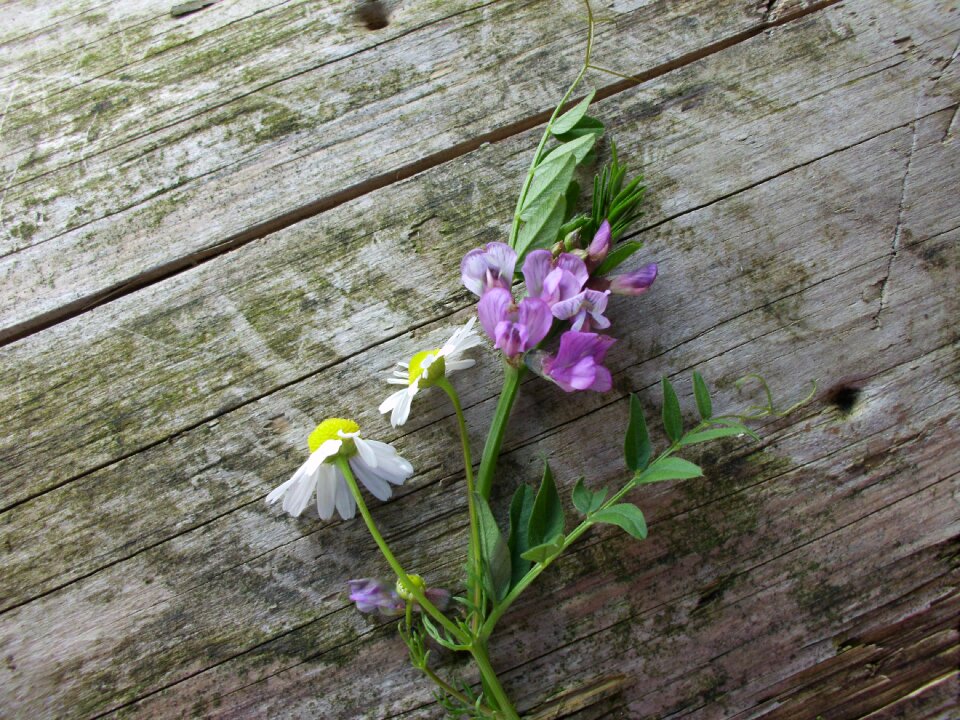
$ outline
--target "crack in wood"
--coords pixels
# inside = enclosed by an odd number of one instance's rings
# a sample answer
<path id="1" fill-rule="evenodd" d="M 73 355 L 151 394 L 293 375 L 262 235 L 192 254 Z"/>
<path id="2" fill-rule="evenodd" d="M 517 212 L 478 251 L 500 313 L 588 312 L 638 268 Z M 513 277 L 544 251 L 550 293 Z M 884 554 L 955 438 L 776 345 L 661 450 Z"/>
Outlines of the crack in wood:
<path id="1" fill-rule="evenodd" d="M 423 157 L 418 160 L 360 182 L 248 228 L 206 248 L 165 263 L 118 283 L 0 330 L 0 347 L 85 313 L 97 307 L 177 275 L 266 236 L 439 165 L 449 162 L 477 149 L 486 143 L 500 142 L 541 125 L 549 119 L 552 110 L 545 110 Z M 602 100 L 754 38 L 769 29 L 794 22 L 836 4 L 842 0 L 822 0 L 772 20 L 759 22 L 756 26 L 711 43 L 628 79 L 597 89 L 595 100 Z"/>

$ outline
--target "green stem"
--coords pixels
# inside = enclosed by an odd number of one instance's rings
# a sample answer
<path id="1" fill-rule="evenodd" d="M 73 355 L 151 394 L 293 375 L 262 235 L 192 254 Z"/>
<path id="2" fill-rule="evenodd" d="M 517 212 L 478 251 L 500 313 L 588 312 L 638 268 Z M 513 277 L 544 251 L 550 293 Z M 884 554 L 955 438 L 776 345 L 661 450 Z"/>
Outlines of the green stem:
<path id="1" fill-rule="evenodd" d="M 484 499 L 489 499 L 491 493 L 493 474 L 499 454 L 508 419 L 518 391 L 519 385 L 525 369 L 522 365 L 518 368 L 508 363 L 504 363 L 504 383 L 485 443 L 477 478 L 477 490 Z"/>
<path id="2" fill-rule="evenodd" d="M 429 601 L 423 590 L 408 580 L 408 575 L 387 545 L 377 528 L 371 515 L 363 499 L 356 481 L 348 462 L 345 458 L 338 456 L 335 461 L 337 466 L 344 476 L 369 531 L 383 555 L 401 583 L 416 600 L 422 610 L 431 616 L 456 638 L 462 643 L 467 644 L 471 639 L 458 627 Z"/>
<path id="3" fill-rule="evenodd" d="M 445 377 L 435 382 L 437 386 L 444 390 L 453 404 L 458 423 L 464 462 L 470 530 L 470 540 L 469 557 L 473 563 L 474 575 L 474 595 L 473 600 L 476 611 L 473 618 L 473 628 L 475 633 L 478 629 L 481 619 L 482 588 L 481 584 L 482 572 L 482 560 L 478 519 L 475 503 L 475 488 L 471 453 L 466 424 L 457 392 Z"/>
<path id="4" fill-rule="evenodd" d="M 509 720 L 520 720 L 518 713 L 501 685 L 488 657 L 485 641 L 476 641 L 471 649 L 471 653 L 485 681 L 485 685 L 491 692 L 502 715 Z"/>
<path id="5" fill-rule="evenodd" d="M 584 0 L 588 17 L 588 34 L 584 60 L 580 71 L 554 110 L 547 124 L 542 137 L 536 149 L 532 163 L 523 184 L 519 195 L 508 243 L 511 247 L 515 247 L 521 221 L 520 217 L 526 196 L 533 178 L 534 172 L 542 157 L 545 146 L 550 136 L 552 124 L 557 118 L 570 97 L 585 75 L 590 66 L 590 61 L 594 36 L 594 21 L 591 7 L 588 0 Z"/>

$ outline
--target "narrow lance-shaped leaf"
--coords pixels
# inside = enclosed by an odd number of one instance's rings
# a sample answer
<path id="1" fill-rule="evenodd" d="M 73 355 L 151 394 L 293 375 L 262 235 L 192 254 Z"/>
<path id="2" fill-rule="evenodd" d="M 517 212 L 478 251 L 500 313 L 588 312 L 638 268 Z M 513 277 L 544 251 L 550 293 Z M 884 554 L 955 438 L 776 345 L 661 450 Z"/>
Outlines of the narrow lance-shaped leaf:
<path id="1" fill-rule="evenodd" d="M 535 494 L 530 485 L 522 484 L 517 489 L 513 497 L 510 508 L 510 530 L 508 544 L 511 560 L 511 588 L 526 574 L 532 564 L 521 556 L 530 548 L 528 537 L 528 527 L 533 507 Z"/>
<path id="2" fill-rule="evenodd" d="M 601 121 L 586 114 L 572 129 L 564 133 L 559 133 L 555 134 L 556 139 L 562 142 L 566 142 L 577 138 L 587 134 L 601 135 L 604 130 L 604 126 Z"/>
<path id="3" fill-rule="evenodd" d="M 636 478 L 633 484 L 646 484 L 663 481 L 681 479 L 688 479 L 703 476 L 702 469 L 693 463 L 678 457 L 667 457 L 656 461 Z"/>
<path id="4" fill-rule="evenodd" d="M 592 491 L 585 487 L 583 476 L 577 480 L 572 493 L 572 500 L 574 505 L 578 511 L 585 515 L 592 513 L 599 509 L 602 505 L 607 493 L 607 489 L 601 489 L 597 491 Z"/>
<path id="5" fill-rule="evenodd" d="M 640 539 L 645 539 L 647 535 L 647 526 L 642 512 L 634 505 L 627 503 L 613 505 L 594 514 L 592 519 L 596 522 L 617 525 L 633 537 Z"/>
<path id="6" fill-rule="evenodd" d="M 595 271 L 595 275 L 603 275 L 615 269 L 636 252 L 643 247 L 643 243 L 632 241 L 625 241 L 613 249 Z"/>
<path id="7" fill-rule="evenodd" d="M 624 444 L 625 459 L 628 469 L 634 472 L 642 471 L 648 464 L 651 454 L 651 444 L 641 404 L 637 396 L 631 392 L 629 404 L 629 419 Z"/>
<path id="8" fill-rule="evenodd" d="M 485 590 L 491 599 L 499 600 L 503 598 L 509 589 L 511 576 L 510 555 L 507 544 L 504 540 L 487 502 L 480 493 L 474 493 L 477 510 L 481 549 L 484 567 L 483 577 Z"/>
<path id="9" fill-rule="evenodd" d="M 712 403 L 706 382 L 700 373 L 694 371 L 693 380 L 694 394 L 698 411 L 702 419 L 707 420 L 712 417 Z"/>
<path id="10" fill-rule="evenodd" d="M 553 206 L 524 223 L 518 235 L 515 249 L 520 263 L 528 250 L 544 247 L 548 247 L 554 243 L 565 216 L 565 198 L 563 194 L 557 196 Z"/>
<path id="11" fill-rule="evenodd" d="M 562 506 L 549 465 L 545 463 L 543 478 L 535 499 L 528 526 L 528 540 L 530 547 L 542 544 L 564 531 L 564 516 Z"/>
<path id="12" fill-rule="evenodd" d="M 576 163 L 575 157 L 567 155 L 541 164 L 537 168 L 524 200 L 523 208 L 520 215 L 521 219 L 528 222 L 553 204 L 558 196 L 565 195 L 571 182 Z"/>
<path id="13" fill-rule="evenodd" d="M 591 92 L 579 102 L 579 103 L 555 120 L 551 127 L 551 132 L 555 135 L 563 134 L 572 130 L 580 121 L 585 115 L 594 97 L 595 92 Z"/>
<path id="14" fill-rule="evenodd" d="M 712 441 L 726 437 L 747 435 L 757 439 L 757 435 L 744 426 L 731 426 L 727 427 L 713 428 L 698 432 L 685 434 L 679 443 L 683 446 Z"/>
<path id="15" fill-rule="evenodd" d="M 683 422 L 678 399 L 675 391 L 669 380 L 664 376 L 661 383 L 662 387 L 663 401 L 662 416 L 665 429 L 667 435 L 671 441 L 676 442 L 680 439 L 683 433 Z"/>

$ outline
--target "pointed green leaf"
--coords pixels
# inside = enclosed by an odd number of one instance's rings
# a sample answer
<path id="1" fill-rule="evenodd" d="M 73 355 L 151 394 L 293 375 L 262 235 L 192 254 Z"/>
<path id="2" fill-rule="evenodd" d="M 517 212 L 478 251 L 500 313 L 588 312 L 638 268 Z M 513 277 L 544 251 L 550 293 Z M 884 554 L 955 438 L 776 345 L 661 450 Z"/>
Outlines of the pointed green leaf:
<path id="1" fill-rule="evenodd" d="M 508 544 L 511 560 L 511 588 L 526 574 L 530 567 L 530 562 L 522 558 L 523 553 L 530 548 L 527 534 L 530 517 L 533 507 L 535 493 L 529 485 L 522 484 L 517 489 L 513 497 L 510 508 L 510 530 Z"/>
<path id="2" fill-rule="evenodd" d="M 541 212 L 528 222 L 523 223 L 518 236 L 515 249 L 520 263 L 528 250 L 550 246 L 557 240 L 557 235 L 565 217 L 565 196 L 561 194 L 556 197 L 555 204 L 547 211 Z"/>
<path id="3" fill-rule="evenodd" d="M 668 457 L 657 461 L 636 477 L 634 484 L 646 484 L 663 481 L 679 479 L 688 479 L 703 476 L 702 469 L 693 463 L 678 457 Z"/>
<path id="4" fill-rule="evenodd" d="M 511 577 L 510 556 L 507 544 L 504 540 L 487 502 L 480 493 L 474 493 L 477 510 L 481 550 L 483 558 L 484 572 L 483 576 L 484 586 L 488 596 L 492 599 L 501 600 L 508 592 Z"/>
<path id="5" fill-rule="evenodd" d="M 741 426 L 729 426 L 731 427 L 714 428 L 694 433 L 687 433 L 681 439 L 680 444 L 684 446 L 711 441 L 725 437 L 749 435 L 755 437 L 754 433 L 745 427 Z"/>
<path id="6" fill-rule="evenodd" d="M 572 179 L 576 164 L 576 158 L 571 155 L 559 157 L 554 161 L 545 162 L 538 166 L 536 170 L 524 200 L 524 205 L 520 216 L 523 221 L 528 222 L 546 209 L 550 208 L 555 201 L 557 196 L 565 196 Z"/>
<path id="7" fill-rule="evenodd" d="M 702 419 L 707 420 L 712 416 L 712 404 L 708 388 L 705 381 L 700 373 L 694 371 L 693 376 L 693 384 L 696 403 L 699 413 Z"/>
<path id="8" fill-rule="evenodd" d="M 584 478 L 580 477 L 577 481 L 572 492 L 572 496 L 573 504 L 581 514 L 588 515 L 594 512 L 601 507 L 605 498 L 607 493 L 607 489 L 601 489 L 597 491 L 592 491 L 585 487 L 583 482 Z"/>
<path id="9" fill-rule="evenodd" d="M 564 143 L 552 149 L 547 155 L 543 163 L 552 162 L 558 162 L 562 158 L 569 155 L 575 158 L 576 163 L 581 163 L 593 147 L 598 137 L 596 134 L 589 133 Z"/>
<path id="10" fill-rule="evenodd" d="M 620 265 L 637 251 L 643 247 L 643 243 L 632 241 L 625 241 L 614 248 L 594 272 L 598 275 L 603 275 L 613 270 Z"/>
<path id="11" fill-rule="evenodd" d="M 562 142 L 566 142 L 577 138 L 587 134 L 593 134 L 599 137 L 603 133 L 605 128 L 603 123 L 597 119 L 586 114 L 570 131 L 563 133 L 555 134 L 556 139 Z"/>
<path id="12" fill-rule="evenodd" d="M 545 565 L 555 557 L 562 551 L 565 537 L 561 534 L 555 536 L 548 542 L 533 547 L 526 551 L 522 556 L 524 560 L 540 563 Z"/>
<path id="13" fill-rule="evenodd" d="M 629 419 L 624 444 L 625 459 L 628 469 L 634 472 L 643 470 L 648 464 L 651 454 L 651 444 L 641 404 L 636 395 L 631 392 L 629 406 Z"/>
<path id="14" fill-rule="evenodd" d="M 558 135 L 571 131 L 580 121 L 586 114 L 590 104 L 594 98 L 595 92 L 591 92 L 579 102 L 579 103 L 559 117 L 551 126 L 551 133 Z"/>
<path id="15" fill-rule="evenodd" d="M 541 544 L 564 531 L 564 518 L 562 506 L 549 465 L 545 463 L 543 478 L 535 499 L 528 526 L 528 541 L 531 547 Z"/>
<path id="16" fill-rule="evenodd" d="M 662 413 L 663 422 L 667 435 L 671 441 L 675 442 L 679 440 L 683 433 L 683 423 L 678 399 L 675 391 L 669 380 L 664 376 L 662 379 L 663 404 Z"/>
<path id="17" fill-rule="evenodd" d="M 641 511 L 634 505 L 627 503 L 613 505 L 594 514 L 592 518 L 595 522 L 617 525 L 633 537 L 640 539 L 645 539 L 647 535 L 647 529 L 645 519 Z"/>

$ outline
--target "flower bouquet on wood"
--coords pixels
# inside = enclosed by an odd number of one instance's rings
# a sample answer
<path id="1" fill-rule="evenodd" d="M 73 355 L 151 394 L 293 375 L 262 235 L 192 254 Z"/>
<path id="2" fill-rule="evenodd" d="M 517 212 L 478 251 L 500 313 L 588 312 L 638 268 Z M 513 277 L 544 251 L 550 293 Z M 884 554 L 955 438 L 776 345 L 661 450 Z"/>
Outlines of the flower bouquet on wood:
<path id="1" fill-rule="evenodd" d="M 631 394 L 624 443 L 625 478 L 618 488 L 591 488 L 582 477 L 572 486 L 572 505 L 579 514 L 575 521 L 567 518 L 549 464 L 545 465 L 538 489 L 523 483 L 515 490 L 507 517 L 498 519 L 489 504 L 499 453 L 523 376 L 533 372 L 565 393 L 610 391 L 613 379 L 603 360 L 615 341 L 606 312 L 610 294 L 639 296 L 651 289 L 657 276 L 657 263 L 645 263 L 625 272 L 620 269 L 643 245 L 624 237 L 640 215 L 645 189 L 642 176 L 630 179 L 612 144 L 610 161 L 593 179 L 590 202 L 582 202 L 576 173 L 592 156 L 605 126 L 589 114 L 593 92 L 569 108 L 568 102 L 589 68 L 612 73 L 589 62 L 594 22 L 587 2 L 588 38 L 585 64 L 549 119 L 521 188 L 507 242 L 491 242 L 464 255 L 460 268 L 463 285 L 478 297 L 477 316 L 455 330 L 440 348 L 422 349 L 398 365 L 386 382 L 398 387 L 378 407 L 396 428 L 407 421 L 416 396 L 435 387 L 447 395 L 458 420 L 469 522 L 462 594 L 454 596 L 404 567 L 385 542 L 367 506 L 361 487 L 384 502 L 415 470 L 391 445 L 369 438 L 352 419 L 325 418 L 308 437 L 309 457 L 293 476 L 266 496 L 269 504 L 280 502 L 284 511 L 298 517 L 314 500 L 320 518 L 361 516 L 393 575 L 392 579 L 345 579 L 350 599 L 361 612 L 398 617 L 398 634 L 408 648 L 412 664 L 437 685 L 436 698 L 452 718 L 519 719 L 520 715 L 501 684 L 488 653 L 488 641 L 510 606 L 552 563 L 595 524 L 614 525 L 640 541 L 648 535 L 644 514 L 630 499 L 634 491 L 652 483 L 701 477 L 702 469 L 679 454 L 689 446 L 730 437 L 757 437 L 744 422 L 792 411 L 777 411 L 765 382 L 757 375 L 747 376 L 763 384 L 767 403 L 734 413 L 715 413 L 705 379 L 693 372 L 693 388 L 700 422 L 686 429 L 676 393 L 669 379 L 662 378 L 662 420 L 669 445 L 655 453 L 639 399 Z M 485 337 L 502 354 L 503 385 L 476 473 L 464 415 L 451 376 L 476 364 L 468 352 L 485 341 L 475 326 L 477 319 Z M 479 684 L 443 677 L 432 662 L 440 648 L 471 656 L 479 673 Z"/>

